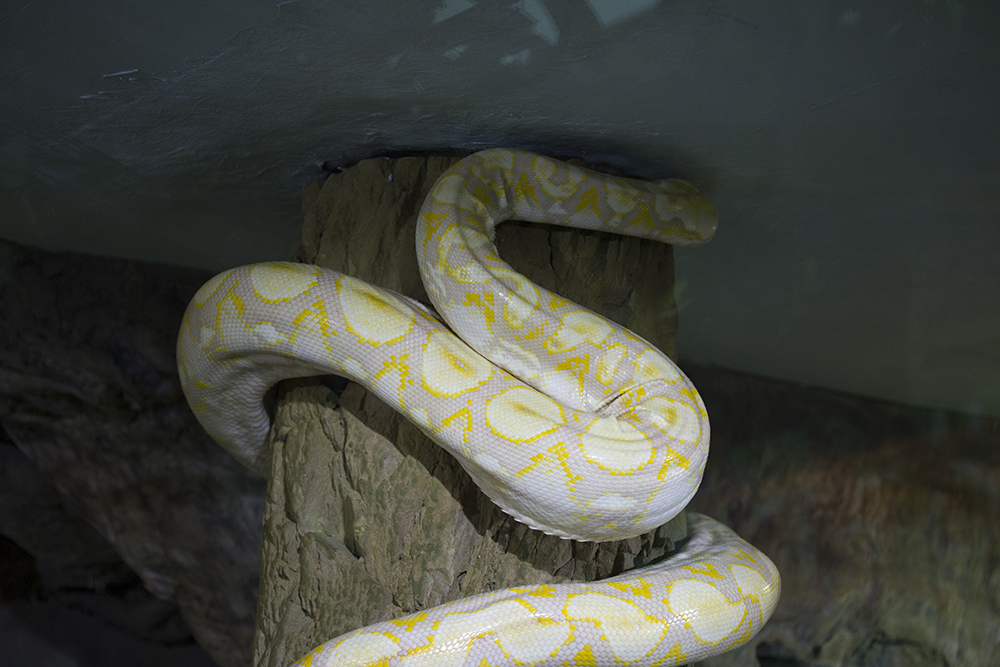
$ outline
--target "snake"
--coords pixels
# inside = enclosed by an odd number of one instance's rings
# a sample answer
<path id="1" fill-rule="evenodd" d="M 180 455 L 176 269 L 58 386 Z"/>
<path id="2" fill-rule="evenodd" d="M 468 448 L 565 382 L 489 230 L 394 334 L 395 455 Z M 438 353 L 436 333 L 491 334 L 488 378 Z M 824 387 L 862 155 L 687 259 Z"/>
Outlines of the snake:
<path id="1" fill-rule="evenodd" d="M 183 318 L 177 345 L 178 370 L 186 400 L 207 433 L 245 465 L 267 475 L 270 417 L 264 401 L 269 389 L 282 379 L 333 374 L 357 382 L 398 411 L 456 459 L 480 489 L 508 515 L 534 529 L 576 541 L 606 541 L 630 538 L 665 524 L 688 504 L 701 482 L 708 456 L 710 429 L 706 407 L 695 387 L 671 359 L 637 334 L 528 280 L 497 255 L 495 225 L 512 219 L 629 235 L 679 245 L 694 245 L 713 236 L 718 214 L 693 184 L 677 179 L 645 181 L 604 174 L 522 150 L 495 147 L 459 160 L 438 178 L 420 209 L 415 244 L 421 278 L 432 306 L 324 267 L 288 262 L 265 262 L 228 270 L 210 279 L 193 297 Z M 717 655 L 747 643 L 771 617 L 780 595 L 781 577 L 773 561 L 726 526 L 706 516 L 688 512 L 689 538 L 669 557 L 600 581 L 529 585 L 491 591 L 357 629 L 320 645 L 294 663 L 303 667 L 668 666 Z"/>

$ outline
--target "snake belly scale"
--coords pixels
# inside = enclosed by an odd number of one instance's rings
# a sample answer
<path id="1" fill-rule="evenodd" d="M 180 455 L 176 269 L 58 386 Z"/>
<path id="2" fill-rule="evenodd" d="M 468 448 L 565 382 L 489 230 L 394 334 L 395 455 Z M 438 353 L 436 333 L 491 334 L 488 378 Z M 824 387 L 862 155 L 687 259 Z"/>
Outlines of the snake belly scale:
<path id="1" fill-rule="evenodd" d="M 632 235 L 677 244 L 695 244 L 711 238 L 718 222 L 713 208 L 689 183 L 676 180 L 649 182 L 607 176 L 524 151 L 492 148 L 460 160 L 439 178 L 421 209 L 416 238 L 418 265 L 434 310 L 410 298 L 317 266 L 276 262 L 241 267 L 217 275 L 198 291 L 185 314 L 178 342 L 178 365 L 185 396 L 206 431 L 244 464 L 266 473 L 269 420 L 262 401 L 269 387 L 283 379 L 334 373 L 358 382 L 409 419 L 458 460 L 480 488 L 504 511 L 530 527 L 568 539 L 602 541 L 628 538 L 660 526 L 681 511 L 698 488 L 708 455 L 709 418 L 697 390 L 671 360 L 636 334 L 529 281 L 500 259 L 493 242 L 495 225 L 510 218 Z M 771 616 L 780 593 L 780 575 L 771 560 L 712 518 L 690 514 L 691 540 L 673 557 L 599 582 L 525 586 L 486 593 L 350 632 L 319 646 L 295 664 L 312 667 L 443 667 L 675 665 L 715 655 L 746 643 Z"/>

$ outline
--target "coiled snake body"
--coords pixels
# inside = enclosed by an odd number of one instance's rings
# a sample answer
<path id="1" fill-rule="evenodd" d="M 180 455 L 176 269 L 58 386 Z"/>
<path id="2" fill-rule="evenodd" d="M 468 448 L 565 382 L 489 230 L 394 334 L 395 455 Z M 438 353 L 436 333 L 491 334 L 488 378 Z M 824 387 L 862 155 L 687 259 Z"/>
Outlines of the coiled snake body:
<path id="1" fill-rule="evenodd" d="M 457 459 L 478 485 L 504 511 L 533 528 L 569 539 L 602 541 L 633 537 L 663 524 L 683 509 L 700 484 L 708 452 L 709 420 L 698 392 L 671 360 L 635 334 L 532 283 L 500 259 L 493 244 L 493 226 L 509 218 L 609 231 L 681 244 L 706 240 L 715 232 L 715 212 L 694 187 L 682 181 L 645 182 L 607 176 L 522 151 L 492 148 L 459 161 L 438 180 L 420 211 L 416 245 L 421 275 L 436 312 L 409 298 L 320 267 L 287 263 L 258 264 L 226 271 L 202 286 L 187 310 L 178 340 L 178 364 L 185 395 L 205 429 L 237 458 L 257 470 L 266 470 L 269 421 L 262 402 L 266 390 L 281 379 L 335 373 L 360 383 L 403 414 Z M 718 522 L 691 513 L 691 538 L 678 555 L 600 582 L 526 586 L 483 594 L 357 630 L 327 642 L 299 660 L 298 665 L 350 667 L 675 665 L 723 652 L 746 643 L 770 617 L 780 593 L 780 575 L 767 557 Z"/>

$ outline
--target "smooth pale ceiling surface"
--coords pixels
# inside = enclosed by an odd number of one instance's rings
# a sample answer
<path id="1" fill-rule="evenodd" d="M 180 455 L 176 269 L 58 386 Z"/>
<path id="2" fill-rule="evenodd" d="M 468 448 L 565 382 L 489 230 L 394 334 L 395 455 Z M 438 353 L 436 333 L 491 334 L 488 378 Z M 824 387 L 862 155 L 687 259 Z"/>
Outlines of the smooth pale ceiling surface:
<path id="1" fill-rule="evenodd" d="M 504 144 L 611 163 L 644 177 L 682 176 L 701 185 L 720 211 L 720 233 L 709 246 L 677 251 L 682 324 L 679 348 L 689 355 L 737 369 L 908 402 L 1000 414 L 1000 102 L 1000 4 L 935 0 L 788 2 L 609 0 L 290 2 L 75 0 L 20 0 L 0 7 L 0 237 L 36 245 L 220 269 L 251 261 L 286 257 L 299 222 L 298 192 L 323 169 L 394 151 L 472 150 Z"/>

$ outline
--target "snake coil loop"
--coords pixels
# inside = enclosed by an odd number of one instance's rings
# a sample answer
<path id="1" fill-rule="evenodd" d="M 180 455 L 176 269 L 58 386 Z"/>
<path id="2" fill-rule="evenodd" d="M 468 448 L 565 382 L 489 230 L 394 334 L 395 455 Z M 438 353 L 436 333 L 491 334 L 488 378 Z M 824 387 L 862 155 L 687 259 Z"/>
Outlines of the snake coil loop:
<path id="1" fill-rule="evenodd" d="M 327 269 L 302 264 L 262 263 L 226 271 L 202 286 L 187 309 L 178 342 L 178 364 L 185 395 L 206 430 L 244 464 L 266 473 L 268 418 L 262 403 L 266 390 L 281 379 L 334 373 L 363 384 L 452 454 L 493 502 L 522 523 L 562 538 L 599 541 L 633 537 L 665 523 L 683 509 L 698 488 L 708 455 L 709 418 L 696 389 L 669 358 L 632 332 L 531 282 L 500 259 L 493 243 L 495 224 L 511 218 L 619 233 L 678 244 L 702 243 L 715 233 L 716 212 L 691 184 L 675 180 L 648 182 L 607 176 L 523 151 L 491 148 L 456 163 L 436 183 L 421 210 L 415 242 L 422 279 L 437 313 L 408 298 Z M 674 557 L 600 582 L 526 586 L 483 594 L 356 630 L 323 644 L 295 664 L 312 667 L 564 665 L 674 665 L 721 653 L 746 643 L 771 616 L 780 593 L 780 575 L 768 557 L 711 518 L 690 514 L 691 540 Z"/>

